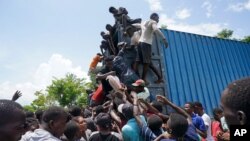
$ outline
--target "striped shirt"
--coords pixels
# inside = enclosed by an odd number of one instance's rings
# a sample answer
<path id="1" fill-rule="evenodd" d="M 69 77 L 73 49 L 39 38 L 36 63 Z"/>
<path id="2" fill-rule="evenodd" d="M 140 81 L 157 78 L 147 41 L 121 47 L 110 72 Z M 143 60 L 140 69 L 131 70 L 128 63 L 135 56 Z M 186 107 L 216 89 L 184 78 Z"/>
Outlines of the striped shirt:
<path id="1" fill-rule="evenodd" d="M 156 137 L 156 136 L 152 131 L 147 125 L 143 125 L 143 127 L 141 127 L 140 131 L 140 135 L 141 135 L 144 141 L 152 141 L 157 138 Z"/>

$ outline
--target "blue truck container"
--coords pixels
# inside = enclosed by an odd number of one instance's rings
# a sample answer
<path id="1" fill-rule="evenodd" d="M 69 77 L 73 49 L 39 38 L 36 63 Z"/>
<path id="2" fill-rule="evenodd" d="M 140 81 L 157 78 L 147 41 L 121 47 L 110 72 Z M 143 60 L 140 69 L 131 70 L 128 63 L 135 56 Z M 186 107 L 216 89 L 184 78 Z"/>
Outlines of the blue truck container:
<path id="1" fill-rule="evenodd" d="M 163 95 L 170 99 L 174 103 L 182 107 L 187 102 L 193 102 L 198 101 L 202 103 L 206 113 L 212 116 L 212 112 L 213 108 L 220 107 L 220 99 L 223 91 L 229 83 L 235 80 L 249 76 L 250 76 L 250 44 L 234 40 L 222 39 L 218 38 L 182 32 L 165 29 L 160 30 L 163 32 L 169 44 L 169 48 L 165 48 L 158 37 L 154 36 L 152 47 L 152 62 L 162 74 L 165 82 L 160 84 L 155 84 L 154 82 L 157 78 L 153 71 L 149 70 L 146 80 L 151 83 L 147 86 L 151 94 L 151 100 L 154 100 L 156 95 Z M 132 49 L 125 52 L 128 65 L 132 65 L 133 61 L 135 60 L 136 52 Z M 118 41 L 125 41 L 120 36 Z M 139 69 L 142 75 L 142 65 Z"/>
<path id="2" fill-rule="evenodd" d="M 194 34 L 164 29 L 162 31 L 166 37 L 169 44 L 169 48 L 165 48 L 157 38 L 153 48 L 160 50 L 160 58 L 162 66 L 162 71 L 165 77 L 165 96 L 169 98 L 173 102 L 182 107 L 186 102 L 191 101 L 191 102 L 198 101 L 202 103 L 206 112 L 211 116 L 213 108 L 220 106 L 221 93 L 230 82 L 245 77 L 250 76 L 250 44 L 238 41 L 222 39 L 214 37 L 205 36 Z"/>

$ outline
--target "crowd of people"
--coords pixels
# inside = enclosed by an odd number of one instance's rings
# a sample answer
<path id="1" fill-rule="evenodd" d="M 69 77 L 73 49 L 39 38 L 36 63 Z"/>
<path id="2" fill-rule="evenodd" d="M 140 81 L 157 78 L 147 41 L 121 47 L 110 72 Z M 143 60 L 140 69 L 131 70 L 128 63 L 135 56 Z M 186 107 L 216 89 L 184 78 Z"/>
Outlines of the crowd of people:
<path id="1" fill-rule="evenodd" d="M 215 108 L 213 112 L 213 119 L 206 113 L 201 102 L 188 102 L 182 107 L 177 106 L 163 95 L 156 95 L 156 99 L 150 99 L 150 92 L 147 87 L 148 83 L 146 79 L 148 68 L 152 69 L 159 78 L 154 83 L 164 83 L 162 76 L 153 65 L 151 61 L 151 49 L 153 33 L 157 33 L 162 39 L 166 47 L 168 46 L 166 39 L 157 26 L 159 16 L 155 13 L 151 14 L 149 20 L 141 23 L 141 19 L 131 19 L 128 15 L 126 8 L 121 7 L 117 9 L 111 6 L 109 10 L 113 15 L 116 22 L 112 27 L 109 23 L 106 27 L 108 32 L 101 32 L 103 39 L 101 46 L 102 53 L 99 53 L 94 57 L 89 69 L 89 74 L 96 86 L 96 90 L 90 91 L 88 105 L 84 107 L 80 107 L 76 105 L 68 107 L 61 107 L 57 106 L 49 107 L 45 110 L 38 110 L 34 112 L 25 111 L 22 106 L 15 101 L 21 96 L 21 92 L 17 91 L 11 100 L 6 100 L 0 99 L 0 141 L 225 141 L 230 140 L 229 125 L 249 125 L 248 119 L 250 118 L 249 112 L 250 86 L 250 78 L 241 79 L 233 82 L 226 87 L 221 98 L 221 108 Z M 127 50 L 132 50 L 136 52 L 137 56 L 132 63 L 128 64 L 125 56 Z M 164 107 L 171 107 L 175 111 L 170 113 L 163 112 Z M 143 63 L 143 70 L 142 77 L 138 72 L 138 65 Z M 98 62 L 103 62 L 103 67 L 97 67 Z M 115 35 L 117 31 L 122 31 L 122 35 Z M 119 42 L 118 38 L 122 38 L 123 42 Z"/>
<path id="2" fill-rule="evenodd" d="M 156 101 L 148 102 L 142 98 L 138 98 L 138 93 L 132 90 L 129 94 L 113 95 L 110 100 L 101 105 L 90 107 L 82 107 L 74 106 L 66 108 L 56 106 L 50 107 L 44 111 L 40 110 L 34 112 L 24 111 L 21 105 L 15 102 L 15 96 L 10 100 L 0 99 L 0 140 L 3 141 L 123 141 L 198 141 L 202 140 L 211 141 L 226 141 L 230 139 L 229 136 L 230 125 L 250 125 L 248 120 L 250 117 L 249 113 L 250 83 L 250 78 L 245 78 L 233 82 L 226 87 L 222 94 L 221 101 L 221 106 L 223 110 L 219 108 L 214 109 L 213 121 L 204 111 L 202 104 L 198 102 L 187 102 L 183 108 L 176 105 L 162 95 L 156 95 Z M 161 112 L 164 105 L 171 107 L 176 111 L 165 115 Z M 135 86 L 144 84 L 142 79 L 140 82 L 133 83 Z M 115 100 L 118 96 L 123 99 L 120 103 Z"/>

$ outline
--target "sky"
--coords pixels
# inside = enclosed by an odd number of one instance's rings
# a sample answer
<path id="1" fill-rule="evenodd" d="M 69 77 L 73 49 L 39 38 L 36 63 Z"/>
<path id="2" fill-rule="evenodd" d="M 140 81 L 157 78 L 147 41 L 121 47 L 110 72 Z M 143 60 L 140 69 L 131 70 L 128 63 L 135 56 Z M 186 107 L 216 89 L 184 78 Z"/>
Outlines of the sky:
<path id="1" fill-rule="evenodd" d="M 16 90 L 20 90 L 23 94 L 21 98 L 17 101 L 23 105 L 30 104 L 35 97 L 34 92 L 38 90 L 44 90 L 51 82 L 54 77 L 61 78 L 68 72 L 73 73 L 79 77 L 87 77 L 88 67 L 94 55 L 100 51 L 99 46 L 101 41 L 100 32 L 105 30 L 105 24 L 114 24 L 113 16 L 107 11 L 110 6 L 120 7 L 121 6 L 127 8 L 130 18 L 142 18 L 143 21 L 148 20 L 149 16 L 152 12 L 157 12 L 160 16 L 159 26 L 166 25 L 168 29 L 210 36 L 213 36 L 224 28 L 230 29 L 234 31 L 234 38 L 242 38 L 250 34 L 250 0 L 153 0 L 65 0 L 0 0 L 0 99 L 10 99 Z"/>

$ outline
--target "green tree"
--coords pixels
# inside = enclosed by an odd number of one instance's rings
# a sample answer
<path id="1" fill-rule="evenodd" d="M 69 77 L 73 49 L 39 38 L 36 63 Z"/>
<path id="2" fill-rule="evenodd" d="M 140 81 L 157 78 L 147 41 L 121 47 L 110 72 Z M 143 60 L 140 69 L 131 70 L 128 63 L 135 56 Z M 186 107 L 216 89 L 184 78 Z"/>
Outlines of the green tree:
<path id="1" fill-rule="evenodd" d="M 62 107 L 74 105 L 76 104 L 81 106 L 86 105 L 87 101 L 87 97 L 85 83 L 84 79 L 78 78 L 73 74 L 67 74 L 65 78 L 60 79 L 54 78 L 54 80 L 52 80 L 52 84 L 48 86 L 46 90 L 48 94 L 48 98 L 49 97 L 53 99 L 59 103 L 59 105 L 64 106 Z"/>
<path id="2" fill-rule="evenodd" d="M 223 30 L 218 33 L 217 33 L 216 37 L 226 39 L 230 39 L 232 37 L 233 33 L 233 31 L 228 29 L 223 29 Z"/>
<path id="3" fill-rule="evenodd" d="M 44 110 L 48 107 L 56 104 L 57 102 L 46 94 L 47 93 L 42 92 L 42 90 L 38 91 L 37 90 L 34 94 L 36 97 L 36 99 L 32 101 L 33 102 L 29 105 L 25 105 L 24 108 L 25 110 L 33 112 L 39 109 L 42 110 Z"/>
<path id="4" fill-rule="evenodd" d="M 34 112 L 35 111 L 39 109 L 42 110 L 46 109 L 51 106 L 58 105 L 65 107 L 66 106 L 74 105 L 85 106 L 87 103 L 87 98 L 86 89 L 93 89 L 93 82 L 85 82 L 84 79 L 77 78 L 75 75 L 71 74 L 67 74 L 64 78 L 59 79 L 55 78 L 52 80 L 52 84 L 48 86 L 47 87 L 46 91 L 40 90 L 41 91 L 37 91 L 33 94 L 36 96 L 36 99 L 32 101 L 33 102 L 29 105 L 25 105 L 24 108 L 25 110 Z"/>
<path id="5" fill-rule="evenodd" d="M 37 109 L 36 109 L 32 106 L 30 105 L 27 105 L 23 106 L 23 107 L 25 111 L 35 112 Z"/>
<path id="6" fill-rule="evenodd" d="M 46 103 L 48 103 L 47 96 L 47 95 L 42 92 L 42 90 L 38 91 L 36 91 L 34 95 L 37 97 L 31 104 L 31 106 L 35 108 L 36 109 L 46 109 L 47 105 Z"/>
<path id="7" fill-rule="evenodd" d="M 245 36 L 241 41 L 248 43 L 250 43 L 250 36 Z"/>

